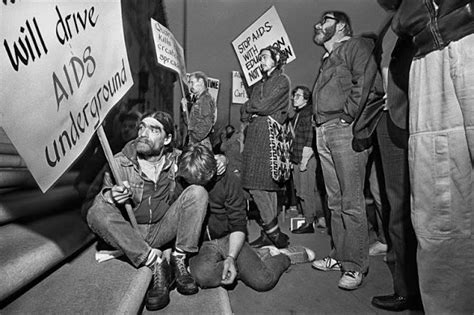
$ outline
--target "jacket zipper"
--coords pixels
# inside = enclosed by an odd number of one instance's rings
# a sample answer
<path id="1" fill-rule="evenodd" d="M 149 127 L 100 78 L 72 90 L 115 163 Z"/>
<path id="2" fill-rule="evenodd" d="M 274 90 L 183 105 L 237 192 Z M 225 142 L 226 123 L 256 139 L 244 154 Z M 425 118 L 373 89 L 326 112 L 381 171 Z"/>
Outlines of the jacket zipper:
<path id="1" fill-rule="evenodd" d="M 429 12 L 430 16 L 430 30 L 432 34 L 435 44 L 436 47 L 439 48 L 443 46 L 443 40 L 439 32 L 438 26 L 437 11 L 433 4 L 432 0 L 425 0 L 424 2 Z"/>

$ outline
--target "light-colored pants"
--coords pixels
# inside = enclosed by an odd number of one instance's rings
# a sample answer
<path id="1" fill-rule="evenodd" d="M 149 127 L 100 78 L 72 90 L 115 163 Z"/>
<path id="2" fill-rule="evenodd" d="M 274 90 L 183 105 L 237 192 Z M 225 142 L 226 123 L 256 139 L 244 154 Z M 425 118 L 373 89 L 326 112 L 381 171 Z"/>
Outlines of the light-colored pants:
<path id="1" fill-rule="evenodd" d="M 419 273 L 420 287 L 424 308 L 427 314 L 474 314 L 474 234 L 473 175 L 474 125 L 474 33 L 458 41 L 450 43 L 445 49 L 432 52 L 424 57 L 413 61 L 410 72 L 410 113 L 409 163 L 411 187 L 412 221 L 418 241 L 417 261 Z"/>

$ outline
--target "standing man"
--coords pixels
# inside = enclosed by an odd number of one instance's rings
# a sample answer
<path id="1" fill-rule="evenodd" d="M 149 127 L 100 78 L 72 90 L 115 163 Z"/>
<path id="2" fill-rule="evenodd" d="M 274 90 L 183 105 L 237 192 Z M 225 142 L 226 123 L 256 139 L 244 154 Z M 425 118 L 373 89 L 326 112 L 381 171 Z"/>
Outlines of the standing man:
<path id="1" fill-rule="evenodd" d="M 189 142 L 190 144 L 201 143 L 207 146 L 212 150 L 212 145 L 209 137 L 213 129 L 213 127 L 216 121 L 216 105 L 212 97 L 208 91 L 208 77 L 202 72 L 198 71 L 191 74 L 189 78 L 189 86 L 192 94 L 191 99 L 191 107 L 189 115 L 189 119 L 187 122 Z M 184 97 L 181 102 L 183 107 L 183 111 L 188 112 L 188 100 Z"/>
<path id="2" fill-rule="evenodd" d="M 290 158 L 293 165 L 293 178 L 297 197 L 305 217 L 305 223 L 296 229 L 291 231 L 295 234 L 314 233 L 314 224 L 317 222 L 318 227 L 326 227 L 325 219 L 321 199 L 316 182 L 316 176 L 317 160 L 313 148 L 314 132 L 312 118 L 311 92 L 307 86 L 297 86 L 292 90 L 293 104 L 295 114 L 291 122 L 294 129 L 294 140 L 292 145 Z"/>
<path id="3" fill-rule="evenodd" d="M 378 0 L 384 8 L 396 11 L 392 23 L 393 30 L 401 37 L 411 37 L 416 50 L 409 74 L 409 128 L 408 159 L 411 188 L 411 218 L 418 242 L 417 257 L 420 290 L 424 309 L 427 314 L 474 314 L 473 292 L 474 288 L 474 173 L 474 7 L 472 0 Z"/>
<path id="4" fill-rule="evenodd" d="M 146 307 L 150 310 L 158 310 L 169 304 L 169 291 L 173 278 L 179 293 L 188 295 L 198 293 L 198 287 L 187 270 L 187 253 L 197 253 L 201 228 L 207 209 L 208 195 L 203 186 L 215 175 L 216 163 L 213 153 L 203 145 L 199 145 L 199 158 L 185 160 L 186 167 L 178 168 L 178 159 L 186 159 L 188 155 L 185 151 L 181 156 L 171 145 L 174 131 L 173 121 L 169 113 L 155 112 L 144 117 L 139 124 L 138 138 L 128 143 L 121 152 L 114 156 L 118 170 L 123 182 L 113 185 L 110 176 L 104 176 L 103 184 L 86 216 L 89 227 L 108 244 L 117 249 L 121 250 L 133 265 L 138 268 L 144 266 L 149 267 L 154 273 L 153 284 L 146 294 Z M 135 230 L 129 222 L 129 218 L 124 216 L 124 205 L 127 201 L 131 203 L 138 226 Z M 174 240 L 174 249 L 170 258 L 171 269 L 162 253 L 163 247 Z M 175 180 L 178 175 L 191 185 L 183 190 Z"/>
<path id="5" fill-rule="evenodd" d="M 372 57 L 373 41 L 362 37 L 353 37 L 349 18 L 344 12 L 330 11 L 323 14 L 321 21 L 315 25 L 314 42 L 326 50 L 320 70 L 313 89 L 313 111 L 315 115 L 318 153 L 319 153 L 328 197 L 328 207 L 331 211 L 332 249 L 328 257 L 312 263 L 313 268 L 324 271 L 343 270 L 338 286 L 343 289 L 350 290 L 357 289 L 361 284 L 364 276 L 368 270 L 368 233 L 365 200 L 363 191 L 366 168 L 369 151 L 355 152 L 351 145 L 353 137 L 352 124 L 361 107 L 361 94 L 364 83 L 367 62 L 376 62 Z"/>

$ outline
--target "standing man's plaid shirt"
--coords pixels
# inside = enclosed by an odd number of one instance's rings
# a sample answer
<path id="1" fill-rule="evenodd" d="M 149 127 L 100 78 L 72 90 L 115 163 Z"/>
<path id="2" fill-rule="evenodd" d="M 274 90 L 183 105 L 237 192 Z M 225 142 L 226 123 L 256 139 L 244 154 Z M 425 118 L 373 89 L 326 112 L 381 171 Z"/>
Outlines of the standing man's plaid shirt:
<path id="1" fill-rule="evenodd" d="M 295 135 L 291 149 L 291 162 L 295 164 L 299 164 L 301 162 L 302 158 L 303 147 L 312 147 L 314 134 L 312 115 L 312 105 L 307 103 L 301 110 L 297 111 L 291 122 L 290 122 L 295 132 Z"/>

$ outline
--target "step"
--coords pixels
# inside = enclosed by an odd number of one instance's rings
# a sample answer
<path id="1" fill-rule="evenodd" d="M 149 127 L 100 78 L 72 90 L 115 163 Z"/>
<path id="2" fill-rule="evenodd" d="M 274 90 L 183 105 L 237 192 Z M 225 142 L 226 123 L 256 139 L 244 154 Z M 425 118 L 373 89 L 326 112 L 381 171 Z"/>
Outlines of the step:
<path id="1" fill-rule="evenodd" d="M 57 213 L 74 205 L 80 206 L 79 194 L 71 184 L 67 186 L 60 186 L 52 188 L 48 192 L 43 193 L 38 189 L 14 191 L 13 192 L 2 194 L 0 202 L 0 225 L 14 221 L 22 218 L 34 216 L 40 216 L 46 213 Z"/>
<path id="2" fill-rule="evenodd" d="M 21 289 L 54 267 L 93 239 L 93 235 L 81 218 L 78 209 L 76 210 L 42 218 L 29 223 L 22 224 L 14 223 L 5 225 L 0 227 L 0 272 L 1 276 L 0 289 L 0 302 L 12 294 Z"/>
<path id="3" fill-rule="evenodd" d="M 147 289 L 152 277 L 151 270 L 147 267 L 136 269 L 129 263 L 123 260 L 115 259 L 100 263 L 96 263 L 95 256 L 96 248 L 95 243 L 79 255 L 73 258 L 14 301 L 2 309 L 0 313 L 5 314 L 133 314 L 139 313 Z"/>

